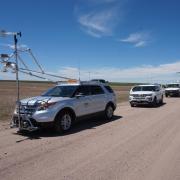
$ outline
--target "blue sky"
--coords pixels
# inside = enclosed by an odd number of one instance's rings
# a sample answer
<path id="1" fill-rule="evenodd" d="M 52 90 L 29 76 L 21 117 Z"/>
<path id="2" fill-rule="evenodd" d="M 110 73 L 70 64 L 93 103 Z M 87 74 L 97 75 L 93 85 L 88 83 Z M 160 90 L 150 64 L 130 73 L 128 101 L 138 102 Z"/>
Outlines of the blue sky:
<path id="1" fill-rule="evenodd" d="M 1 1 L 0 22 L 0 28 L 9 31 L 22 31 L 23 36 L 20 40 L 20 44 L 26 45 L 32 49 L 36 57 L 47 71 L 66 76 L 78 78 L 78 67 L 81 71 L 81 79 L 85 79 L 94 78 L 104 78 L 110 81 L 132 81 L 137 82 L 144 81 L 174 81 L 180 78 L 175 72 L 180 71 L 180 38 L 179 34 L 180 30 L 180 0 L 174 0 L 102 0 L 53 0 L 49 1 L 31 0 L 32 1 L 23 0 L 9 1 L 11 0 Z M 6 44 L 12 44 L 11 38 L 0 38 L 0 53 L 9 52 L 4 46 Z M 0 79 L 7 79 L 15 77 L 14 75 L 0 73 Z M 23 56 L 29 65 L 35 68 L 30 62 L 29 57 Z M 27 78 L 25 75 L 20 78 Z"/>

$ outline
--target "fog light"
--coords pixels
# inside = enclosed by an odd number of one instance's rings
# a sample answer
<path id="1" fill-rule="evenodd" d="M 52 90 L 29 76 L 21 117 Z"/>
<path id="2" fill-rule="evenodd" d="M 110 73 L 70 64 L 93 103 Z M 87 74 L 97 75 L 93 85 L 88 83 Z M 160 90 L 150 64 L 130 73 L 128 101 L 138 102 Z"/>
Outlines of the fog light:
<path id="1" fill-rule="evenodd" d="M 28 126 L 28 122 L 24 121 L 23 124 L 23 128 L 28 128 L 29 124 Z"/>

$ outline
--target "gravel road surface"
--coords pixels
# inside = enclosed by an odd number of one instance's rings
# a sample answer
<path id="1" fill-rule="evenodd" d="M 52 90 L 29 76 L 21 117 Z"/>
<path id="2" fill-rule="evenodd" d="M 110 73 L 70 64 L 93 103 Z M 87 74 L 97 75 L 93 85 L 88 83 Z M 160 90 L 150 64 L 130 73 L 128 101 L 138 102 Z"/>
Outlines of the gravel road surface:
<path id="1" fill-rule="evenodd" d="M 180 180 L 180 98 L 167 98 L 163 106 L 155 108 L 131 108 L 128 103 L 119 104 L 115 114 L 115 118 L 110 123 L 101 118 L 91 119 L 76 124 L 68 134 L 62 135 L 58 135 L 50 131 L 40 131 L 35 133 L 23 135 L 17 134 L 15 129 L 9 129 L 5 128 L 5 124 L 0 123 L 0 180 L 59 180 L 63 179 L 72 180 Z"/>

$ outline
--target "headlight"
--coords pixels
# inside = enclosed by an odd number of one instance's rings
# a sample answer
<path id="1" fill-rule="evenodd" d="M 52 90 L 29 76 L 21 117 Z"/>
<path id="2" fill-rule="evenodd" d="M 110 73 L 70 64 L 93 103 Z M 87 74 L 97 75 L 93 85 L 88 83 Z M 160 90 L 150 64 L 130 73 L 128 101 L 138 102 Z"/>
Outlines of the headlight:
<path id="1" fill-rule="evenodd" d="M 38 111 L 45 110 L 49 109 L 51 107 L 57 103 L 58 102 L 42 102 L 37 109 Z"/>
<path id="2" fill-rule="evenodd" d="M 19 110 L 20 106 L 16 101 L 15 109 L 14 110 L 14 114 L 17 114 Z"/>
<path id="3" fill-rule="evenodd" d="M 15 107 L 14 112 L 14 114 L 17 114 L 17 107 Z"/>

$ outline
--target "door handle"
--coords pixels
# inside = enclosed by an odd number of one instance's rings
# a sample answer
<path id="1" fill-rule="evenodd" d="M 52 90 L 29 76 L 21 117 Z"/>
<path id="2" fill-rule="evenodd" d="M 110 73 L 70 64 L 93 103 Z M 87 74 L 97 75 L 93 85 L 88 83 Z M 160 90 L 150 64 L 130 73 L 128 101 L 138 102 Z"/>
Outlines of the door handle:
<path id="1" fill-rule="evenodd" d="M 89 105 L 89 103 L 84 103 L 85 106 Z"/>

